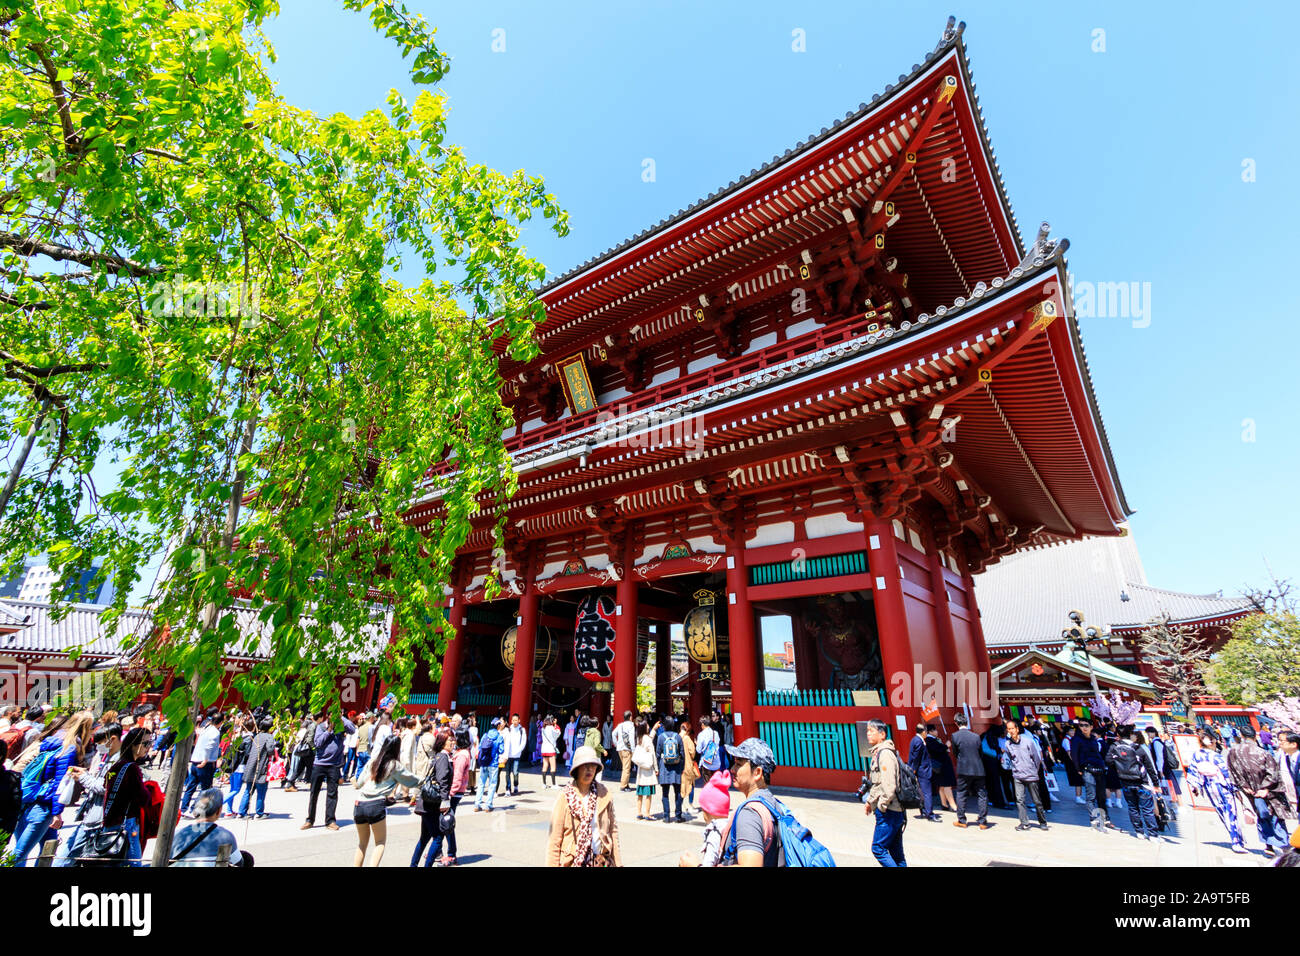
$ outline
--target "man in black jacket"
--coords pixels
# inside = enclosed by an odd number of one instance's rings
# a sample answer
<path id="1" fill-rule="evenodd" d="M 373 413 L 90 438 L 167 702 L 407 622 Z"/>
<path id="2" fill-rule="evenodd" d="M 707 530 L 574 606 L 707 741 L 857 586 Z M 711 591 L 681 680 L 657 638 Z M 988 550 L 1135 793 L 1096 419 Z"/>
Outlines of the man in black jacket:
<path id="1" fill-rule="evenodd" d="M 1087 805 L 1089 806 L 1091 825 L 1100 832 L 1105 828 L 1119 829 L 1110 821 L 1105 804 L 1106 796 L 1106 764 L 1103 758 L 1101 739 L 1093 733 L 1093 723 L 1085 718 L 1078 721 L 1079 733 L 1072 739 L 1071 755 L 1084 779 Z"/>
<path id="2" fill-rule="evenodd" d="M 988 807 L 988 794 L 985 769 L 981 751 L 981 738 L 967 727 L 968 719 L 964 713 L 958 713 L 955 718 L 958 729 L 952 737 L 952 748 L 956 765 L 957 785 L 956 790 L 957 820 L 954 825 L 961 828 L 967 828 L 966 813 L 967 802 L 972 793 L 978 798 L 978 825 L 981 830 L 989 828 L 987 817 Z"/>
<path id="3" fill-rule="evenodd" d="M 1120 729 L 1118 738 L 1107 751 L 1105 759 L 1107 765 L 1113 768 L 1122 786 L 1123 795 L 1128 808 L 1135 835 L 1147 840 L 1158 837 L 1158 827 L 1155 815 L 1155 793 L 1161 782 L 1150 753 L 1141 741 L 1141 734 L 1130 726 Z"/>
<path id="4" fill-rule="evenodd" d="M 277 743 L 271 732 L 274 722 L 271 716 L 263 716 L 259 724 L 259 732 L 253 737 L 242 783 L 242 791 L 239 797 L 237 817 L 244 817 L 248 815 L 250 800 L 253 793 L 257 794 L 256 807 L 256 818 L 261 819 L 266 817 L 265 806 L 269 765 L 275 754 Z"/>
<path id="5" fill-rule="evenodd" d="M 341 718 L 343 730 L 334 729 L 328 711 L 322 711 L 318 716 L 314 732 L 315 758 L 313 765 L 307 818 L 301 829 L 309 829 L 314 825 L 317 803 L 322 784 L 327 786 L 325 811 L 326 829 L 339 830 L 335 816 L 338 799 L 338 788 L 344 756 L 344 736 L 356 732 L 356 726 L 346 717 Z"/>

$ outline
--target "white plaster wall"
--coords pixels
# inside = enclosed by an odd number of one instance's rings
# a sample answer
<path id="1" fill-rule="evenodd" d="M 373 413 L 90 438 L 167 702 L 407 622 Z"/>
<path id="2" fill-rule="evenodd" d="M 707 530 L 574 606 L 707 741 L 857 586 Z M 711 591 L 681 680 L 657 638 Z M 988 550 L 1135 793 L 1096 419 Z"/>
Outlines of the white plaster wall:
<path id="1" fill-rule="evenodd" d="M 688 539 L 687 543 L 693 552 L 714 553 L 721 553 L 726 550 L 717 544 L 711 536 L 701 536 Z"/>
<path id="2" fill-rule="evenodd" d="M 795 539 L 795 524 L 791 521 L 787 521 L 766 525 L 758 529 L 754 536 L 747 541 L 747 548 L 753 548 L 779 544 L 792 543 Z"/>
<path id="3" fill-rule="evenodd" d="M 821 323 L 816 318 L 809 318 L 786 327 L 786 339 L 788 340 L 819 328 Z"/>
<path id="4" fill-rule="evenodd" d="M 852 520 L 842 513 L 817 516 L 806 518 L 805 529 L 808 538 L 817 538 L 826 537 L 863 530 L 865 526 L 864 522 Z"/>

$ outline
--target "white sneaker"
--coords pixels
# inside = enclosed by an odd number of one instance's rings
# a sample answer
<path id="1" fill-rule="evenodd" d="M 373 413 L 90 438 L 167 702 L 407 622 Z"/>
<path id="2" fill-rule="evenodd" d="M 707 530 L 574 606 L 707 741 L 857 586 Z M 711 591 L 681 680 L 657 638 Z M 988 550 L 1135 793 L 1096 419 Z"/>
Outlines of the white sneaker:
<path id="1" fill-rule="evenodd" d="M 1085 799 L 1081 796 L 1076 796 L 1075 799 L 1076 804 L 1082 805 L 1085 804 Z"/>

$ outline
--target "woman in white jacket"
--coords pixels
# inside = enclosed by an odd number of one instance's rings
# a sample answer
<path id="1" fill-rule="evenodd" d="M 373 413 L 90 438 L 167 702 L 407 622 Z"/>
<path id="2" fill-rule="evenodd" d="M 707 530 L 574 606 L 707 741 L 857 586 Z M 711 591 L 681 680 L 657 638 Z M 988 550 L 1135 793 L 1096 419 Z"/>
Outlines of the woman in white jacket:
<path id="1" fill-rule="evenodd" d="M 650 735 L 646 720 L 640 719 L 635 724 L 638 743 L 633 752 L 632 760 L 637 769 L 637 820 L 651 819 L 652 801 L 656 793 L 658 784 L 657 763 L 653 739 Z"/>

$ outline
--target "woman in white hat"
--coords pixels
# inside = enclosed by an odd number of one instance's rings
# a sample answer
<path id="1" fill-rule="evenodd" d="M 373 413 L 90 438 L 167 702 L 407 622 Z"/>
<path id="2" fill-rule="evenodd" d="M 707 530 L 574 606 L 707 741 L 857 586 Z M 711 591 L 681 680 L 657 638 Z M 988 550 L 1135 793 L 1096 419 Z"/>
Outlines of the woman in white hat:
<path id="1" fill-rule="evenodd" d="M 602 763 L 593 747 L 578 747 L 573 756 L 572 782 L 562 789 L 552 813 L 548 843 L 546 865 L 560 867 L 587 866 L 622 866 L 612 795 L 597 779 Z"/>

